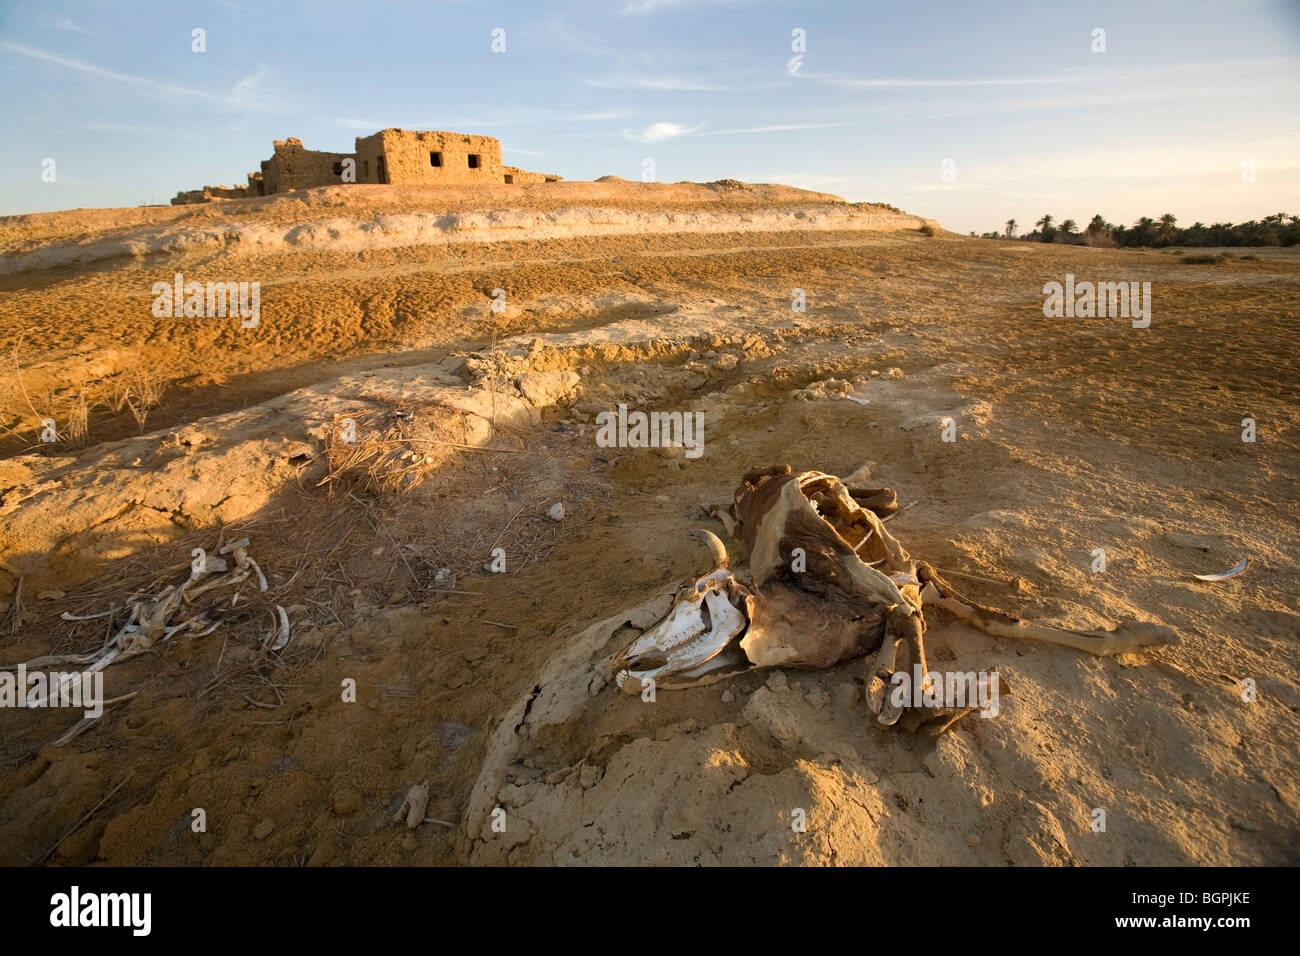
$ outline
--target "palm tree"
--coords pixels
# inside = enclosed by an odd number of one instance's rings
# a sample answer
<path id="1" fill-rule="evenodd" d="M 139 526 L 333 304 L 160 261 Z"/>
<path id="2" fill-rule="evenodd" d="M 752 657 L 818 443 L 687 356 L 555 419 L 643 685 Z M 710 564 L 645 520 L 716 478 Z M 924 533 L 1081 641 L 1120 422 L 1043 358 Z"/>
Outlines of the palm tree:
<path id="1" fill-rule="evenodd" d="M 1131 245 L 1140 246 L 1151 246 L 1154 236 L 1155 220 L 1150 217 L 1141 217 L 1134 225 L 1132 234 Z"/>
<path id="2" fill-rule="evenodd" d="M 1101 214 L 1096 214 L 1091 220 L 1085 231 L 1089 234 L 1096 235 L 1106 232 L 1109 227 Z"/>
<path id="3" fill-rule="evenodd" d="M 1176 219 L 1174 215 L 1170 213 L 1165 213 L 1160 218 L 1157 233 L 1157 237 L 1162 240 L 1168 240 L 1173 236 L 1176 223 Z"/>
<path id="4" fill-rule="evenodd" d="M 1059 227 L 1059 231 L 1068 237 L 1069 236 L 1077 232 L 1077 223 L 1072 219 L 1067 219 L 1062 222 Z"/>
<path id="5" fill-rule="evenodd" d="M 1005 236 L 1012 239 L 1015 235 L 1018 227 L 1017 221 L 1013 218 L 1008 220 L 1005 225 Z"/>
<path id="6" fill-rule="evenodd" d="M 1044 214 L 1042 218 L 1035 223 L 1036 227 L 1038 227 L 1044 232 L 1051 227 L 1054 221 L 1054 217 L 1049 214 Z"/>

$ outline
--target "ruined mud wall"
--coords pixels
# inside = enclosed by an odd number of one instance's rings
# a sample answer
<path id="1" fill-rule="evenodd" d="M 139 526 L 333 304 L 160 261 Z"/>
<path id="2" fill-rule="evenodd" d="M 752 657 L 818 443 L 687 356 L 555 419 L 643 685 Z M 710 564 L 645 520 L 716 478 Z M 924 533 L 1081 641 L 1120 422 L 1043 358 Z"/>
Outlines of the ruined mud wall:
<path id="1" fill-rule="evenodd" d="M 272 158 L 261 163 L 261 172 L 265 195 L 295 189 L 334 185 L 342 182 L 341 173 L 335 171 L 345 159 L 352 158 L 353 154 L 306 150 L 298 138 L 290 138 L 283 141 L 273 141 L 274 152 Z"/>
<path id="2" fill-rule="evenodd" d="M 221 185 L 223 186 L 206 186 L 199 190 L 180 191 L 171 201 L 171 205 L 177 205 L 209 202 L 214 200 L 235 199 L 245 198 L 250 195 L 256 195 L 255 191 L 250 193 L 246 186 L 234 187 Z"/>
<path id="3" fill-rule="evenodd" d="M 368 137 L 358 137 L 356 141 L 357 180 L 361 183 L 420 184 L 467 184 L 500 183 L 504 181 L 500 142 L 493 137 L 468 135 L 442 131 L 415 132 L 399 129 L 387 129 Z M 477 157 L 477 166 L 471 166 L 471 157 Z"/>
<path id="4" fill-rule="evenodd" d="M 530 184 L 561 181 L 562 177 L 556 175 L 534 172 L 511 166 L 503 166 L 504 182 L 512 184 Z"/>

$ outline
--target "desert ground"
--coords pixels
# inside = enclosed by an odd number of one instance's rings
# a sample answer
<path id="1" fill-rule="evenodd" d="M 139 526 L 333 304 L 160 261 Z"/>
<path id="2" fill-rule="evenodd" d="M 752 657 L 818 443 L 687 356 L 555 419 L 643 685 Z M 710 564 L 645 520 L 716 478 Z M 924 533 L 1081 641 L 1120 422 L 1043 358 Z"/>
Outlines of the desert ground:
<path id="1" fill-rule="evenodd" d="M 214 615 L 211 633 L 181 632 L 103 670 L 106 712 L 96 721 L 68 708 L 0 710 L 0 863 L 156 865 L 699 864 L 1171 865 L 1300 863 L 1299 687 L 1297 681 L 1300 436 L 1300 257 L 1292 250 L 1239 250 L 1218 264 L 1185 264 L 1175 250 L 1134 251 L 968 239 L 898 210 L 777 186 L 609 181 L 458 188 L 346 186 L 196 206 L 62 212 L 0 218 L 0 666 L 98 650 L 124 622 L 127 605 L 187 579 L 192 552 L 246 539 L 267 586 L 249 579 L 176 612 Z M 971 713 L 938 738 L 877 725 L 864 701 L 865 659 L 827 670 L 763 670 L 645 700 L 614 687 L 608 662 L 708 561 L 688 531 L 707 527 L 744 559 L 719 517 L 746 468 L 783 463 L 845 476 L 863 467 L 904 506 L 888 525 L 913 555 L 960 573 L 970 597 L 1034 619 L 1085 628 L 1132 618 L 1173 627 L 1181 644 L 1111 658 L 989 637 L 928 611 L 932 667 L 999 671 L 1013 690 L 994 719 Z M 617 407 L 704 413 L 704 452 L 598 446 L 595 416 Z M 1152 319 L 1043 317 L 1043 284 L 1078 279 L 1152 283 Z M 260 319 L 154 316 L 155 282 L 260 281 Z M 409 788 L 428 782 L 427 822 L 408 828 L 401 810 Z M 1226 581 L 1196 580 L 1246 558 L 1248 570 Z M 343 420 L 357 424 L 358 442 L 338 440 Z M 274 649 L 282 609 L 290 640 Z"/>

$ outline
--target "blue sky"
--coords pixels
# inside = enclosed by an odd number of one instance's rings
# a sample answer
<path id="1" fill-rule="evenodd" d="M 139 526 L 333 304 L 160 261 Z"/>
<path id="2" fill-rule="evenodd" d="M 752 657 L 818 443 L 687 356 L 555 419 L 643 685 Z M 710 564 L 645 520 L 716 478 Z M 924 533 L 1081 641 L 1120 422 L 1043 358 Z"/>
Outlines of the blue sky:
<path id="1" fill-rule="evenodd" d="M 270 140 L 297 135 L 310 148 L 351 151 L 354 137 L 388 126 L 483 133 L 502 139 L 506 163 L 582 180 L 612 174 L 638 180 L 649 158 L 659 181 L 734 179 L 795 184 L 860 200 L 889 202 L 961 232 L 997 228 L 1011 216 L 1027 227 L 1044 212 L 1085 223 L 1096 211 L 1119 223 L 1172 211 L 1182 222 L 1250 219 L 1300 206 L 1300 1 L 1208 0 L 875 3 L 756 0 L 610 0 L 606 2 L 296 2 L 64 2 L 0 2 L 0 213 L 167 202 L 176 191 L 208 184 L 238 184 L 270 154 Z M 806 50 L 796 63 L 791 31 L 804 30 Z M 206 31 L 206 53 L 190 50 L 195 27 Z M 45 158 L 56 160 L 56 182 L 41 182 Z M 505 30 L 505 53 L 490 49 L 495 28 Z M 1256 182 L 1242 182 L 1242 161 L 1254 161 Z M 1096 28 L 1105 29 L 1105 52 L 1092 52 Z"/>

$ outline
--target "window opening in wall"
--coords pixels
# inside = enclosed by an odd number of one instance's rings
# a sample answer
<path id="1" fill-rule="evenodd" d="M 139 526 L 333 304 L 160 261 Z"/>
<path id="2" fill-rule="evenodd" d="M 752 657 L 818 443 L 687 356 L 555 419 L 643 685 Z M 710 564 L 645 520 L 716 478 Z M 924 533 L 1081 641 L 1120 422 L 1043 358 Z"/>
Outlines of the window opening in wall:
<path id="1" fill-rule="evenodd" d="M 341 162 L 335 162 L 333 165 L 333 173 L 336 175 L 341 175 L 343 170 Z"/>
<path id="2" fill-rule="evenodd" d="M 480 168 L 480 154 L 468 154 L 468 166 L 475 169 Z"/>
<path id="3" fill-rule="evenodd" d="M 440 152 L 431 151 L 429 154 L 430 163 L 431 167 L 442 167 L 442 153 Z"/>

